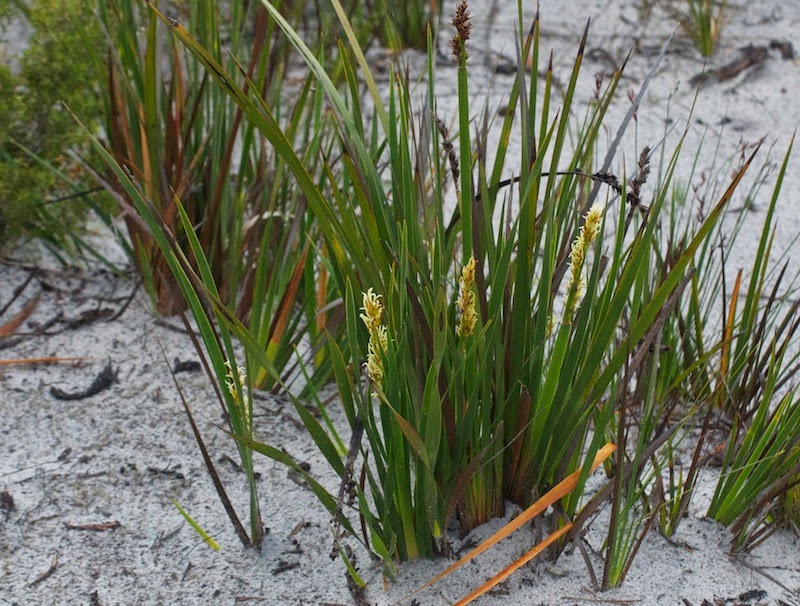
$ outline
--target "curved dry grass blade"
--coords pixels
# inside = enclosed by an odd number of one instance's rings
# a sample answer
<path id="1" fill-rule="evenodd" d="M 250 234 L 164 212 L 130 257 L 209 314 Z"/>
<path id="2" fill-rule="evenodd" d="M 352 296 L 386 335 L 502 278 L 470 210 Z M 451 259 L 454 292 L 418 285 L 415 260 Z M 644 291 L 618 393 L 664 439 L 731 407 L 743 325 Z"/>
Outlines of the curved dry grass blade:
<path id="1" fill-rule="evenodd" d="M 21 285 L 15 288 L 13 293 L 11 297 L 0 309 L 0 317 L 2 317 L 10 307 L 24 291 L 31 282 L 36 275 L 36 271 L 31 271 Z"/>
<path id="2" fill-rule="evenodd" d="M 7 322 L 0 327 L 0 338 L 12 335 L 21 324 L 32 314 L 40 299 L 41 293 L 39 293 L 32 299 L 16 314 Z"/>
<path id="3" fill-rule="evenodd" d="M 720 363 L 720 377 L 723 384 L 727 377 L 730 358 L 730 347 L 733 335 L 733 330 L 740 289 L 742 280 L 743 270 L 740 269 L 737 275 L 737 277 L 731 297 L 728 316 L 725 328 L 724 343 Z"/>
<path id="4" fill-rule="evenodd" d="M 454 606 L 463 606 L 471 602 L 481 596 L 506 579 L 524 565 L 538 555 L 556 541 L 566 534 L 572 527 L 572 523 L 568 523 L 550 535 L 521 557 L 468 595 L 457 602 Z"/>
<path id="5" fill-rule="evenodd" d="M 544 511 L 554 503 L 573 491 L 583 470 L 579 469 L 568 476 L 522 513 L 463 557 L 426 583 L 394 604 L 398 604 L 439 581 L 517 530 Z M 609 443 L 599 450 L 589 470 L 593 471 L 617 449 L 614 444 Z"/>
<path id="6" fill-rule="evenodd" d="M 22 365 L 27 364 L 52 363 L 61 362 L 78 362 L 93 359 L 89 357 L 42 357 L 38 358 L 26 358 L 20 359 L 0 360 L 0 366 Z"/>

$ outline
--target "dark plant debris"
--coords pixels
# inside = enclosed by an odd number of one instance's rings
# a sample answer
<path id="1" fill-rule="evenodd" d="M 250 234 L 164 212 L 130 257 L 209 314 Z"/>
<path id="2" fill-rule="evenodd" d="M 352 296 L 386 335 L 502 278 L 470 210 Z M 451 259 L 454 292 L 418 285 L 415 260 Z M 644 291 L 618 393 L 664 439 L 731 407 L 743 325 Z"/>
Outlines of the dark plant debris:
<path id="1" fill-rule="evenodd" d="M 699 606 L 756 606 L 767 603 L 768 594 L 765 590 L 754 589 L 742 593 L 735 597 L 726 598 L 716 597 L 711 600 L 704 599 Z M 684 597 L 683 602 L 684 606 L 694 606 L 696 605 Z M 782 604 L 783 602 L 779 600 L 777 603 Z"/>
<path id="2" fill-rule="evenodd" d="M 290 562 L 280 561 L 278 565 L 271 570 L 272 576 L 277 575 L 299 567 L 301 563 L 294 561 L 296 562 Z"/>
<path id="3" fill-rule="evenodd" d="M 176 357 L 173 364 L 173 374 L 177 374 L 187 372 L 199 372 L 202 368 L 200 362 L 193 360 L 181 360 Z"/>
<path id="4" fill-rule="evenodd" d="M 739 49 L 739 55 L 736 59 L 717 68 L 702 72 L 696 75 L 689 80 L 689 84 L 692 88 L 709 81 L 724 82 L 734 78 L 749 68 L 763 64 L 769 58 L 769 50 L 767 46 L 753 45 L 751 44 Z"/>
<path id="5" fill-rule="evenodd" d="M 53 559 L 51 565 L 46 571 L 41 574 L 33 581 L 29 585 L 29 587 L 33 587 L 41 583 L 54 574 L 58 566 L 58 556 L 56 555 Z"/>
<path id="6" fill-rule="evenodd" d="M 117 521 L 108 521 L 108 522 L 84 524 L 76 524 L 65 522 L 64 523 L 65 528 L 72 530 L 84 530 L 102 532 L 115 529 L 120 527 L 121 523 Z"/>
<path id="7" fill-rule="evenodd" d="M 7 491 L 2 491 L 0 494 L 0 509 L 5 515 L 5 519 L 7 520 L 11 514 L 16 510 L 16 506 L 13 498 L 11 494 Z"/>
<path id="8" fill-rule="evenodd" d="M 117 379 L 118 370 L 115 370 L 110 361 L 97 376 L 89 387 L 84 390 L 73 392 L 66 392 L 57 387 L 51 387 L 50 392 L 53 397 L 59 400 L 70 401 L 79 400 L 94 396 L 109 388 Z"/>
<path id="9" fill-rule="evenodd" d="M 166 468 L 162 469 L 156 468 L 151 466 L 146 469 L 152 475 L 161 475 L 169 477 L 177 480 L 181 480 L 185 479 L 185 475 L 176 468 Z"/>

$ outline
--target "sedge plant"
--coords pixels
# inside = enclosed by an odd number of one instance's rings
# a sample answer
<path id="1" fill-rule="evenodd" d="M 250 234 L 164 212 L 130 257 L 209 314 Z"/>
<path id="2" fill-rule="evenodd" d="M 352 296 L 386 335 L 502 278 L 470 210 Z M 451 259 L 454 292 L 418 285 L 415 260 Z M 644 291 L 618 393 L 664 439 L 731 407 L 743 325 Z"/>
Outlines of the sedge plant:
<path id="1" fill-rule="evenodd" d="M 661 471 L 653 498 L 659 513 L 661 530 L 668 536 L 674 533 L 688 508 L 702 462 L 706 459 L 710 439 L 716 438 L 733 449 L 751 430 L 752 419 L 766 408 L 771 410 L 779 399 L 767 393 L 767 376 L 773 376 L 777 391 L 791 390 L 797 371 L 797 352 L 790 347 L 798 326 L 797 305 L 787 300 L 796 287 L 796 280 L 787 275 L 787 262 L 773 253 L 775 209 L 791 152 L 791 144 L 781 164 L 770 198 L 756 252 L 747 275 L 740 271 L 732 277 L 726 263 L 746 221 L 750 219 L 749 208 L 758 195 L 767 175 L 768 161 L 758 173 L 735 222 L 724 232 L 722 228 L 695 257 L 695 275 L 689 288 L 690 294 L 662 333 L 660 377 L 656 384 L 658 398 L 671 403 L 680 413 L 681 422 L 690 427 L 694 424 L 701 428 L 694 443 L 687 440 L 688 431 L 679 432 L 670 442 L 657 462 Z M 674 463 L 687 449 L 691 454 L 690 464 L 684 469 Z M 672 231 L 669 241 L 679 248 L 687 235 Z M 703 214 L 701 198 L 697 207 L 688 207 L 691 213 Z M 687 200 L 685 190 L 677 199 Z M 686 226 L 696 219 L 691 219 L 680 222 Z M 664 257 L 667 264 L 673 251 Z"/>
<path id="2" fill-rule="evenodd" d="M 158 20 L 142 3 L 126 0 L 98 3 L 98 11 L 111 48 L 107 69 L 106 145 L 113 156 L 141 182 L 145 195 L 155 203 L 165 223 L 178 233 L 180 224 L 171 201 L 175 197 L 181 199 L 209 259 L 213 271 L 229 305 L 242 304 L 235 285 L 247 283 L 246 265 L 241 261 L 261 244 L 262 226 L 292 213 L 291 205 L 265 182 L 266 175 L 274 170 L 273 160 L 264 154 L 252 134 L 243 127 L 237 109 L 205 82 L 206 77 L 168 38 L 165 42 Z M 222 47 L 221 38 L 229 36 L 229 49 L 236 58 L 224 59 L 229 68 L 237 70 L 236 60 L 243 61 L 248 78 L 270 98 L 279 95 L 282 65 L 280 49 L 272 49 L 270 31 L 263 26 L 264 17 L 235 3 L 224 13 L 215 3 L 207 1 L 196 3 L 179 3 L 176 7 L 200 40 L 222 60 L 229 50 Z M 169 274 L 163 272 L 164 262 L 143 225 L 126 215 L 126 222 L 135 253 L 135 259 L 159 312 L 169 315 L 182 309 L 183 301 L 171 299 Z M 124 191 L 109 178 L 108 184 L 126 209 Z M 246 304 L 237 310 L 244 315 L 249 309 Z M 280 248 L 280 241 L 268 247 L 273 250 Z M 260 219 L 244 225 L 252 217 Z"/>
<path id="3" fill-rule="evenodd" d="M 787 492 L 795 481 L 800 467 L 800 405 L 796 392 L 792 391 L 779 400 L 777 406 L 761 405 L 750 422 L 742 429 L 735 420 L 726 446 L 721 474 L 708 511 L 708 516 L 730 527 L 734 536 L 733 545 L 735 550 L 750 547 L 762 540 L 765 533 L 771 532 L 769 516 L 772 508 Z M 766 380 L 765 401 L 771 403 L 775 388 L 777 373 L 771 370 Z M 780 367 L 777 363 L 772 365 L 771 369 Z"/>
<path id="4" fill-rule="evenodd" d="M 672 535 L 687 512 L 709 442 L 716 436 L 727 444 L 722 461 L 723 468 L 709 514 L 732 528 L 735 548 L 753 547 L 786 521 L 783 504 L 791 488 L 797 462 L 793 424 L 793 397 L 775 398 L 775 388 L 790 389 L 796 372 L 796 353 L 789 346 L 797 324 L 797 307 L 777 292 L 791 293 L 795 281 L 786 277 L 786 264 L 771 257 L 775 208 L 791 151 L 791 144 L 776 178 L 747 283 L 741 270 L 732 280 L 726 263 L 768 174 L 769 160 L 760 168 L 734 220 L 720 226 L 698 251 L 683 285 L 688 293 L 663 316 L 664 321 L 631 385 L 613 393 L 625 398 L 615 419 L 619 447 L 617 459 L 629 456 L 631 471 L 627 481 L 615 478 L 602 587 L 612 587 L 623 580 L 642 540 L 655 521 L 666 536 Z M 671 217 L 662 225 L 666 236 L 653 241 L 663 243 L 651 276 L 643 278 L 643 293 L 655 288 L 689 240 L 691 225 L 703 223 L 704 198 L 714 196 L 712 188 L 690 201 L 688 187 L 672 189 Z M 727 162 L 720 172 L 727 175 L 732 166 Z M 688 455 L 690 462 L 686 467 L 677 462 Z M 767 453 L 765 443 L 776 449 Z M 753 382 L 755 374 L 765 379 Z"/>
<path id="5" fill-rule="evenodd" d="M 295 349 L 304 333 L 310 336 L 314 345 L 321 330 L 321 319 L 308 305 L 316 304 L 316 291 L 324 289 L 324 276 L 315 276 L 311 267 L 306 265 L 313 230 L 304 211 L 302 196 L 289 177 L 284 162 L 270 150 L 227 93 L 209 83 L 209 77 L 182 46 L 163 36 L 165 28 L 145 4 L 131 0 L 100 1 L 98 9 L 112 48 L 108 65 L 106 149 L 132 176 L 185 253 L 191 243 L 174 202 L 179 199 L 200 245 L 222 300 L 248 325 L 284 378 L 298 374 L 292 370 Z M 210 1 L 177 3 L 176 9 L 200 42 L 248 88 L 258 91 L 260 97 L 286 110 L 279 118 L 288 137 L 305 149 L 310 171 L 323 154 L 321 95 L 312 92 L 310 79 L 285 84 L 286 43 L 275 32 L 263 8 L 233 3 L 225 9 Z M 187 307 L 159 246 L 137 214 L 129 194 L 114 175 L 98 169 L 98 176 L 119 202 L 133 248 L 134 259 L 157 311 L 168 316 Z M 269 388 L 276 385 L 266 373 L 250 368 L 255 388 Z M 280 104 L 289 94 L 294 94 L 293 103 Z M 291 9 L 290 18 L 298 18 L 297 9 Z"/>
<path id="6" fill-rule="evenodd" d="M 673 513 L 661 499 L 665 499 L 663 472 L 668 466 L 672 473 L 677 451 L 700 405 L 683 385 L 693 369 L 710 361 L 707 355 L 699 359 L 683 358 L 676 342 L 679 338 L 678 323 L 684 309 L 691 306 L 691 298 L 684 294 L 698 283 L 698 258 L 702 260 L 709 245 L 707 240 L 699 248 L 686 275 L 661 309 L 646 337 L 637 343 L 622 381 L 609 390 L 617 412 L 609 425 L 609 434 L 619 446 L 615 460 L 616 476 L 610 484 L 611 508 L 605 550 L 606 555 L 601 588 L 608 589 L 623 581 L 643 540 L 655 520 L 663 521 L 668 512 Z M 657 228 L 658 236 L 652 240 L 654 258 L 652 264 L 640 273 L 628 303 L 632 319 L 642 312 L 641 302 L 650 299 L 669 274 L 691 237 L 691 225 L 676 214 L 674 194 L 668 217 Z M 622 193 L 635 209 L 641 206 L 642 188 L 651 172 L 649 147 L 641 152 L 635 176 L 629 181 L 629 191 Z M 673 189 L 669 175 L 656 174 L 654 199 L 669 200 Z M 721 197 L 729 199 L 733 192 L 730 187 Z"/>
<path id="7" fill-rule="evenodd" d="M 92 138 L 108 170 L 95 169 L 96 177 L 112 192 L 122 209 L 138 266 L 160 313 L 190 312 L 196 322 L 185 323 L 215 387 L 228 432 L 238 436 L 253 438 L 252 390 L 282 384 L 292 371 L 295 348 L 301 338 L 321 333 L 320 318 L 315 309 L 317 289 L 324 290 L 324 276 L 317 276 L 306 263 L 314 238 L 314 219 L 306 213 L 301 195 L 288 177 L 285 163 L 276 156 L 225 93 L 209 83 L 207 76 L 171 38 L 163 39 L 161 20 L 144 5 L 123 0 L 104 3 L 98 8 L 112 47 L 108 64 L 108 125 L 105 141 Z M 220 41 L 227 34 L 234 50 L 248 49 L 241 58 L 227 55 L 226 64 L 238 73 L 230 78 L 246 89 L 258 91 L 259 98 L 282 98 L 283 65 L 281 48 L 273 46 L 265 12 L 231 4 L 228 25 L 220 26 L 223 16 L 214 2 L 178 4 L 200 39 L 221 61 L 224 53 Z M 263 533 L 252 451 L 239 443 L 239 452 L 249 491 L 250 528 L 246 528 L 220 480 L 187 400 L 181 399 L 214 485 L 239 538 L 244 545 L 260 546 Z M 306 147 L 310 163 L 324 155 L 321 95 L 312 92 L 310 79 L 297 83 L 296 100 L 281 120 L 286 135 Z M 240 359 L 226 325 L 220 322 L 208 297 L 228 307 L 234 316 L 245 320 L 271 372 Z M 251 29 L 244 27 L 251 15 L 256 22 Z M 147 35 L 138 35 L 141 23 Z"/>
<path id="8" fill-rule="evenodd" d="M 800 445 L 798 441 L 798 408 L 795 377 L 798 371 L 798 353 L 793 345 L 800 322 L 800 303 L 789 301 L 789 294 L 796 292 L 796 279 L 786 278 L 788 262 L 777 266 L 781 271 L 774 272 L 771 254 L 775 231 L 774 213 L 792 149 L 791 143 L 778 172 L 746 290 L 740 270 L 734 283 L 728 308 L 726 342 L 721 359 L 721 383 L 725 393 L 713 401 L 730 424 L 722 459 L 722 469 L 708 512 L 709 516 L 732 528 L 734 549 L 751 548 L 775 530 L 773 511 L 791 491 L 800 468 Z"/>
<path id="9" fill-rule="evenodd" d="M 429 26 L 436 33 L 438 21 L 441 16 L 444 3 L 442 0 L 376 0 L 370 12 L 369 20 L 373 23 L 379 39 L 386 47 L 394 49 L 413 48 L 425 51 L 427 44 L 426 32 Z"/>
<path id="10" fill-rule="evenodd" d="M 663 6 L 667 12 L 673 15 L 703 57 L 710 58 L 715 52 L 724 23 L 725 12 L 728 8 L 727 0 L 681 0 L 677 2 L 664 2 Z"/>
<path id="11" fill-rule="evenodd" d="M 710 57 L 714 53 L 720 34 L 726 4 L 725 0 L 687 0 L 688 19 L 684 20 L 683 25 L 703 57 Z"/>
<path id="12" fill-rule="evenodd" d="M 458 66 L 457 131 L 452 135 L 436 112 L 435 63 L 429 49 L 426 102 L 421 112 L 413 105 L 411 87 L 400 70 L 394 70 L 388 103 L 382 99 L 341 3 L 332 0 L 348 42 L 339 46 L 346 87 L 337 87 L 322 64 L 272 4 L 262 4 L 308 65 L 333 114 L 341 164 L 322 152 L 324 175 L 313 173 L 315 156 L 301 157 L 261 90 L 235 77 L 178 22 L 153 11 L 188 48 L 256 131 L 263 135 L 304 194 L 307 216 L 316 220 L 322 245 L 309 249 L 319 268 L 305 276 L 330 275 L 324 294 L 316 293 L 317 312 L 340 300 L 345 332 L 327 343 L 327 352 L 351 432 L 348 440 L 294 399 L 296 410 L 342 484 L 335 494 L 303 474 L 334 519 L 334 550 L 344 556 L 343 537 L 354 536 L 387 563 L 445 550 L 444 531 L 455 522 L 465 531 L 501 512 L 506 499 L 525 506 L 568 474 L 578 472 L 574 490 L 558 504 L 562 517 L 578 527 L 581 492 L 591 461 L 600 448 L 620 400 L 605 395 L 621 384 L 621 373 L 644 368 L 645 355 L 689 281 L 691 260 L 710 237 L 749 160 L 648 289 L 658 258 L 657 225 L 678 153 L 668 162 L 662 186 L 646 205 L 637 187 L 608 173 L 609 159 L 593 173 L 596 140 L 622 70 L 581 119 L 571 150 L 564 143 L 576 119 L 572 107 L 583 51 L 581 44 L 568 85 L 556 109 L 550 69 L 543 85 L 518 70 L 493 163 L 487 165 L 486 132 L 471 133 L 468 58 L 470 24 L 467 3 L 457 5 L 451 49 Z M 248 394 L 253 373 L 234 371 L 233 336 L 242 341 L 248 366 L 282 383 L 282 377 L 252 328 L 244 324 L 224 296 L 180 196 L 170 197 L 190 254 L 149 197 L 107 152 L 104 158 L 144 220 L 199 325 L 247 468 L 253 469 L 248 447 L 300 469 L 290 456 L 255 440 Z M 539 61 L 539 19 L 518 42 L 519 66 Z M 513 127 L 519 127 L 523 152 L 518 164 L 508 169 L 506 141 Z M 639 473 L 621 455 L 616 468 L 620 478 L 638 478 Z M 359 94 L 358 72 L 371 94 L 372 107 L 365 107 Z M 448 213 L 444 183 L 452 179 L 456 203 Z M 635 447 L 641 461 L 649 459 L 658 443 Z"/>
<path id="13" fill-rule="evenodd" d="M 693 256 L 712 232 L 743 171 L 712 208 L 653 291 L 645 294 L 632 314 L 628 304 L 655 260 L 653 243 L 665 193 L 630 213 L 624 187 L 607 171 L 611 158 L 593 173 L 598 135 L 621 74 L 619 69 L 601 97 L 578 118 L 573 108 L 585 36 L 560 103 L 554 97 L 552 67 L 542 85 L 521 68 L 516 75 L 492 165 L 487 162 L 485 131 L 472 132 L 468 60 L 471 25 L 467 3 L 458 4 L 453 20 L 456 34 L 450 43 L 458 75 L 457 130 L 452 134 L 436 112 L 435 63 L 429 34 L 427 88 L 422 111 L 414 106 L 411 86 L 399 69 L 393 70 L 388 102 L 381 97 L 356 35 L 338 0 L 331 0 L 347 40 L 339 45 L 346 85 L 341 89 L 276 7 L 265 0 L 263 5 L 304 60 L 325 95 L 334 119 L 342 164 L 325 163 L 325 192 L 278 124 L 268 102 L 253 88 L 244 89 L 178 22 L 163 19 L 274 148 L 303 191 L 326 251 L 320 259 L 330 278 L 326 296 L 342 302 L 346 331 L 327 348 L 351 437 L 347 439 L 295 401 L 296 409 L 342 485 L 335 495 L 313 482 L 312 488 L 334 517 L 334 550 L 344 556 L 343 538 L 352 535 L 387 563 L 444 551 L 444 531 L 455 522 L 465 531 L 502 512 L 506 499 L 525 506 L 570 473 L 581 469 L 575 489 L 559 504 L 566 520 L 576 515 L 590 462 L 602 444 L 614 408 L 604 395 L 618 380 L 641 339 L 651 339 L 663 308 L 678 292 Z M 250 359 L 271 374 L 276 370 L 253 335 L 211 287 L 189 277 L 186 283 L 243 344 Z M 539 19 L 518 41 L 518 64 L 539 63 Z M 287 455 L 239 433 L 240 442 L 296 468 Z M 507 138 L 518 127 L 523 151 L 517 162 L 507 160 Z M 444 183 L 451 179 L 456 203 L 448 209 Z M 367 84 L 371 106 L 361 100 L 359 78 Z M 579 134 L 568 149 L 566 136 L 577 120 Z M 667 167 L 665 184 L 674 171 L 676 154 Z M 615 226 L 615 236 L 605 239 L 608 225 Z"/>

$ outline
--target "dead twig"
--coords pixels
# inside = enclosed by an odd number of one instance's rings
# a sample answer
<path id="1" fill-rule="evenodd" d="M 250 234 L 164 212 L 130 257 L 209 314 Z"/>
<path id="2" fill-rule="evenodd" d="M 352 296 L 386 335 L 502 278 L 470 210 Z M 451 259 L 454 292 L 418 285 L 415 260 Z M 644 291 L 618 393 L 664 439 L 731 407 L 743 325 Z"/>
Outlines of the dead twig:
<path id="1" fill-rule="evenodd" d="M 63 523 L 65 527 L 70 530 L 83 530 L 101 532 L 112 530 L 120 527 L 121 523 L 115 520 L 111 521 L 98 523 L 80 524 L 75 524 L 68 522 Z"/>
<path id="2" fill-rule="evenodd" d="M 301 563 L 294 561 L 296 562 L 279 562 L 278 566 L 272 569 L 271 574 L 275 576 L 282 573 L 299 567 Z"/>
<path id="3" fill-rule="evenodd" d="M 41 574 L 28 585 L 29 587 L 33 587 L 39 584 L 51 576 L 56 570 L 58 566 L 58 555 L 54 556 L 54 557 L 50 566 L 45 572 Z"/>
<path id="4" fill-rule="evenodd" d="M 0 317 L 5 314 L 8 309 L 27 287 L 32 280 L 35 275 L 35 270 L 30 270 L 29 274 L 22 284 L 15 289 L 10 300 L 6 303 L 0 309 Z"/>
<path id="5" fill-rule="evenodd" d="M 750 563 L 746 561 L 742 558 L 734 554 L 729 554 L 730 561 L 743 566 L 761 575 L 774 583 L 786 591 L 790 594 L 794 593 L 792 590 L 772 575 L 766 572 L 763 568 Z"/>
<path id="6" fill-rule="evenodd" d="M 118 310 L 106 319 L 107 322 L 111 322 L 119 318 L 127 309 L 133 300 L 140 287 L 142 283 L 142 279 L 140 278 L 132 289 L 131 292 L 122 305 Z"/>

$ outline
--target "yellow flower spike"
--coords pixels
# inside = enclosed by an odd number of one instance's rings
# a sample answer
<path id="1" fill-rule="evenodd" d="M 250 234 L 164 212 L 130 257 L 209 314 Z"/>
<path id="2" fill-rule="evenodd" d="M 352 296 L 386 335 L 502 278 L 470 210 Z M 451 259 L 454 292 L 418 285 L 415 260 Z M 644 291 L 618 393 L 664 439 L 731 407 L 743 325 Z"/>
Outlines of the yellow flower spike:
<path id="1" fill-rule="evenodd" d="M 573 292 L 572 303 L 572 308 L 566 311 L 565 318 L 569 317 L 572 311 L 579 306 L 586 291 L 586 281 L 582 275 L 582 271 L 588 249 L 599 234 L 602 223 L 604 207 L 602 203 L 595 203 L 584 216 L 584 223 L 571 247 L 570 258 L 570 277 L 567 287 L 568 296 Z"/>
<path id="2" fill-rule="evenodd" d="M 578 281 L 578 283 L 575 289 L 575 298 L 577 302 L 576 304 L 577 306 L 584 296 L 586 292 L 587 284 L 585 279 L 581 276 Z"/>
<path id="3" fill-rule="evenodd" d="M 244 402 L 240 401 L 239 395 L 233 373 L 233 369 L 230 361 L 226 360 L 224 363 L 227 369 L 225 382 L 229 393 L 237 404 L 241 406 L 247 426 L 250 427 L 250 418 L 249 397 L 246 393 L 247 379 L 246 372 L 243 367 L 237 366 L 238 380 L 240 386 L 245 395 Z"/>
<path id="4" fill-rule="evenodd" d="M 576 239 L 573 243 L 571 248 L 570 259 L 571 277 L 573 278 L 570 283 L 574 285 L 576 276 L 580 273 L 585 257 L 586 248 L 583 230 L 581 231 Z"/>
<path id="5" fill-rule="evenodd" d="M 466 337 L 474 330 L 477 319 L 476 304 L 476 298 L 473 288 L 475 280 L 476 260 L 472 255 L 462 270 L 461 276 L 459 280 L 459 298 L 457 302 L 457 306 L 460 312 L 460 317 L 458 325 L 456 327 L 456 335 Z"/>
<path id="6" fill-rule="evenodd" d="M 375 383 L 380 384 L 382 381 L 384 374 L 382 361 L 379 353 L 376 349 L 376 345 L 372 337 L 370 338 L 367 361 L 364 365 L 371 380 Z"/>
<path id="7" fill-rule="evenodd" d="M 374 293 L 371 287 L 363 295 L 363 305 L 362 310 L 365 312 L 359 316 L 365 324 L 370 333 L 380 325 L 383 311 L 383 306 L 380 300 L 381 296 Z"/>
<path id="8" fill-rule="evenodd" d="M 226 359 L 224 363 L 227 369 L 226 376 L 226 386 L 231 396 L 238 402 L 238 392 L 237 392 L 231 363 Z"/>
<path id="9" fill-rule="evenodd" d="M 602 203 L 595 203 L 585 215 L 585 222 L 583 228 L 587 248 L 596 238 L 600 230 L 602 222 L 604 207 Z"/>
<path id="10" fill-rule="evenodd" d="M 471 256 L 462 270 L 462 274 L 461 278 L 462 282 L 467 289 L 471 288 L 472 284 L 474 283 L 476 266 L 476 259 Z"/>
<path id="11" fill-rule="evenodd" d="M 376 295 L 371 287 L 363 295 L 363 313 L 360 317 L 367 328 L 370 336 L 368 346 L 368 356 L 364 366 L 371 381 L 377 384 L 381 383 L 384 376 L 384 370 L 381 356 L 387 351 L 388 346 L 387 327 L 381 324 L 381 320 L 384 307 L 380 301 L 381 295 Z"/>
<path id="12" fill-rule="evenodd" d="M 378 339 L 377 340 L 380 347 L 381 351 L 385 352 L 388 348 L 387 327 L 383 325 L 378 327 L 377 332 Z"/>
<path id="13" fill-rule="evenodd" d="M 581 275 L 587 252 L 597 236 L 600 232 L 600 227 L 603 221 L 603 204 L 595 203 L 584 216 L 584 222 L 572 246 L 569 257 L 570 277 L 567 293 L 574 289 L 582 296 L 586 289 L 586 284 Z"/>

